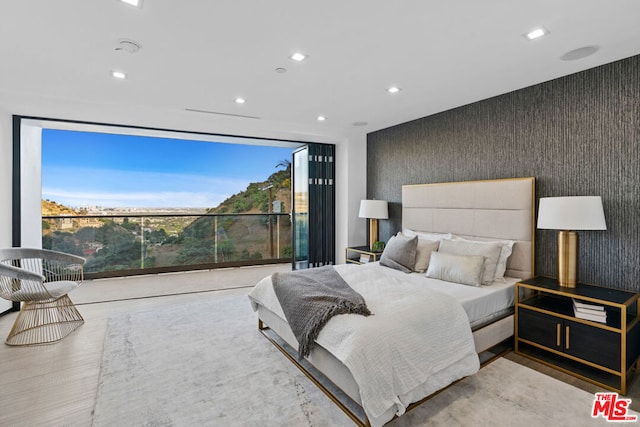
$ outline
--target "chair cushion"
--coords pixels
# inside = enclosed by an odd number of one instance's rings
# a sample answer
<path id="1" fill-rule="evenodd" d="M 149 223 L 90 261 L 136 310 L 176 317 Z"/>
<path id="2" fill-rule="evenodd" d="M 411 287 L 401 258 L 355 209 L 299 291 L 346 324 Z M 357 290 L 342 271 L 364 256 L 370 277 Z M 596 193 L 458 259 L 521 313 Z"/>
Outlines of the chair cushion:
<path id="1" fill-rule="evenodd" d="M 76 282 L 72 281 L 56 281 L 52 282 L 46 282 L 43 284 L 44 286 L 52 297 L 57 298 L 65 295 L 72 290 L 78 287 L 80 285 Z"/>

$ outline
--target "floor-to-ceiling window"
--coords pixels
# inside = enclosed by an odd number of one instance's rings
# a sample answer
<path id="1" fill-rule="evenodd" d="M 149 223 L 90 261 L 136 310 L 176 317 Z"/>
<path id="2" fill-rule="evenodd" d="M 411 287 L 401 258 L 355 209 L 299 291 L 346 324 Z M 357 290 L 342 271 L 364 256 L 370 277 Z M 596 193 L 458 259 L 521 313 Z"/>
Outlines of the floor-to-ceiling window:
<path id="1" fill-rule="evenodd" d="M 291 225 L 293 205 L 291 170 L 292 152 L 305 144 L 300 142 L 145 129 L 87 123 L 76 123 L 18 117 L 14 122 L 17 168 L 14 172 L 14 246 L 41 246 L 86 256 L 88 277 L 100 277 L 199 268 L 290 261 L 293 255 L 295 243 Z M 314 199 L 311 205 L 333 210 L 333 192 L 320 195 L 330 202 L 323 202 L 313 189 Z M 324 263 L 333 263 L 334 239 L 323 237 L 322 241 L 331 248 L 322 250 Z M 323 236 L 333 235 L 333 215 L 330 222 L 311 224 L 311 230 L 320 229 Z M 314 150 L 332 145 L 306 144 Z M 315 236 L 312 250 L 318 252 L 317 240 Z"/>

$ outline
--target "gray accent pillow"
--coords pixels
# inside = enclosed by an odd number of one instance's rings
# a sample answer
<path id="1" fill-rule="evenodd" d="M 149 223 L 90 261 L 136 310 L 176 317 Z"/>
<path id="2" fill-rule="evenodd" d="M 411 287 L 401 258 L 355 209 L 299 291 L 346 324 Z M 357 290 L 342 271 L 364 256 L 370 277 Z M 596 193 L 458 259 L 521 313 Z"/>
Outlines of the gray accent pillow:
<path id="1" fill-rule="evenodd" d="M 429 265 L 431 254 L 433 252 L 438 251 L 440 241 L 433 241 L 423 240 L 419 238 L 418 239 L 416 251 L 416 256 L 414 268 L 414 272 L 424 273 L 427 269 Z"/>
<path id="2" fill-rule="evenodd" d="M 426 277 L 473 286 L 480 287 L 484 268 L 485 257 L 477 255 L 461 255 L 438 252 L 433 252 L 431 258 L 429 266 L 426 273 Z"/>
<path id="3" fill-rule="evenodd" d="M 392 236 L 385 247 L 380 259 L 380 264 L 384 266 L 402 271 L 406 273 L 411 273 L 415 265 L 416 255 L 416 250 L 418 241 L 418 237 Z"/>
<path id="4" fill-rule="evenodd" d="M 407 235 L 401 232 L 397 232 L 397 236 L 411 237 L 416 236 L 418 237 L 418 243 L 417 241 L 415 264 L 412 271 L 423 273 L 428 269 L 429 261 L 431 256 L 431 252 L 439 250 L 438 249 L 440 241 L 435 239 L 435 241 L 431 240 L 422 239 L 420 235 L 412 234 L 414 235 Z"/>

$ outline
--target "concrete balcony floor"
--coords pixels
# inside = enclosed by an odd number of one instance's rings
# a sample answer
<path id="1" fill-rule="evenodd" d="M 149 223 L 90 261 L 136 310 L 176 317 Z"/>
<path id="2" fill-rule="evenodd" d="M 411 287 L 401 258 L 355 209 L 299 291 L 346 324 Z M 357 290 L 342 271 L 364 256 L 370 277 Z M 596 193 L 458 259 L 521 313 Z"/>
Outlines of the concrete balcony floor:
<path id="1" fill-rule="evenodd" d="M 291 270 L 291 264 L 273 264 L 269 265 L 253 266 L 182 272 L 88 280 L 70 295 L 76 305 L 110 301 L 205 292 L 215 292 L 252 287 L 261 279 L 275 272 Z"/>

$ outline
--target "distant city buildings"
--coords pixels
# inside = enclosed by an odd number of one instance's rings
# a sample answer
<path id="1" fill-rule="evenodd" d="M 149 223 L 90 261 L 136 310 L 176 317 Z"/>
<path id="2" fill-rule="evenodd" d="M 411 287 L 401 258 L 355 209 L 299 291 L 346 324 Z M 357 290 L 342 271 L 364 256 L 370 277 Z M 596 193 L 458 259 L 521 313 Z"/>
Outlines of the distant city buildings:
<path id="1" fill-rule="evenodd" d="M 73 219 L 70 215 L 68 218 L 66 217 L 58 219 L 58 228 L 61 230 L 65 230 L 74 228 L 73 227 Z"/>
<path id="2" fill-rule="evenodd" d="M 78 218 L 77 221 L 79 227 L 91 227 L 95 228 L 100 227 L 104 224 L 97 218 L 90 217 L 88 218 Z"/>

